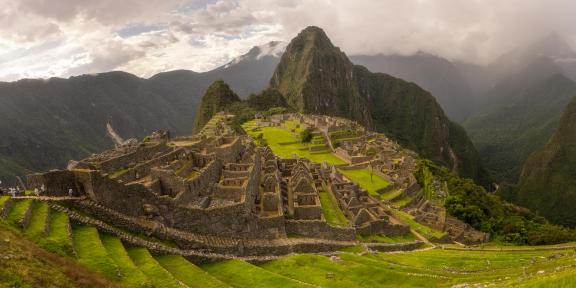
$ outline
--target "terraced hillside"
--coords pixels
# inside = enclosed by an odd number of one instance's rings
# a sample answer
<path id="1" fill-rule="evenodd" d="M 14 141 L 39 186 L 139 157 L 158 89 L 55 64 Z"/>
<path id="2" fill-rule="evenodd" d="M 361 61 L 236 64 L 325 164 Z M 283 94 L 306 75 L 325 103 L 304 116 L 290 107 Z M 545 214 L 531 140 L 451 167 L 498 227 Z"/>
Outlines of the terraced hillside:
<path id="1" fill-rule="evenodd" d="M 361 246 L 332 253 L 328 255 L 300 254 L 277 258 L 258 264 L 252 264 L 239 259 L 196 265 L 179 255 L 154 254 L 144 247 L 130 247 L 115 237 L 97 230 L 94 226 L 70 225 L 52 225 L 58 218 L 48 216 L 56 211 L 47 207 L 47 203 L 35 200 L 11 200 L 3 195 L 2 204 L 3 217 L 0 223 L 0 233 L 5 244 L 0 246 L 0 254 L 4 256 L 0 264 L 0 287 L 17 287 L 44 283 L 48 286 L 65 287 L 81 286 L 86 287 L 116 286 L 121 287 L 379 287 L 450 287 L 460 284 L 493 285 L 499 287 L 573 287 L 576 283 L 576 257 L 574 244 L 533 247 L 511 247 L 486 245 L 473 248 L 465 248 L 455 245 L 430 246 L 422 250 L 400 253 L 370 252 Z M 34 246 L 30 240 L 42 245 L 37 235 L 56 235 L 72 244 L 73 253 L 69 257 L 86 268 L 74 268 L 82 284 L 71 280 L 69 268 L 73 262 L 35 247 L 33 255 L 25 254 L 27 258 L 15 256 L 24 248 L 28 249 Z M 58 260 L 58 264 L 50 261 L 48 266 L 39 261 L 39 255 Z M 50 277 L 38 282 L 42 272 L 50 273 Z M 59 247 L 43 246 L 50 251 L 60 253 Z M 23 210 L 27 211 L 21 219 L 17 217 Z M 98 272 L 105 276 L 98 276 L 91 271 Z"/>

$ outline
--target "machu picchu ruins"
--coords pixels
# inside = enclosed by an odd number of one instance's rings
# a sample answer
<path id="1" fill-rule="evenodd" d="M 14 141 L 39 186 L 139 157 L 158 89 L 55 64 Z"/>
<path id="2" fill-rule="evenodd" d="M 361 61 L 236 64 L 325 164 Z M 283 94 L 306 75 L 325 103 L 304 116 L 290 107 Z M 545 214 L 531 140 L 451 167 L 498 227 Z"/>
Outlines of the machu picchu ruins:
<path id="1" fill-rule="evenodd" d="M 256 262 L 297 252 L 327 252 L 357 245 L 376 251 L 398 251 L 415 249 L 429 242 L 446 243 L 453 241 L 471 244 L 489 241 L 489 236 L 448 215 L 438 203 L 425 195 L 413 174 L 416 168 L 416 154 L 404 149 L 384 135 L 367 130 L 356 122 L 340 118 L 298 114 L 257 115 L 255 119 L 244 123 L 240 132 L 233 127 L 234 114 L 218 113 L 196 135 L 171 138 L 168 131 L 158 131 L 140 141 L 129 141 L 111 150 L 69 163 L 67 169 L 28 175 L 26 188 L 37 193 L 13 197 L 3 203 L 2 212 L 7 213 L 13 205 L 30 200 L 48 204 L 49 210 L 67 215 L 71 224 L 95 227 L 99 232 L 112 234 L 128 245 L 148 248 L 152 253 L 181 255 L 196 263 L 238 258 Z M 274 129 L 293 138 L 291 142 L 270 143 L 277 140 L 260 134 L 267 129 Z M 294 146 L 292 151 L 304 153 L 279 157 L 273 149 L 277 147 Z M 298 138 L 304 129 L 311 133 L 310 143 L 302 144 Z M 404 240 L 396 242 L 362 241 L 372 237 Z M 301 155 L 329 156 L 329 161 L 315 161 Z M 364 187 L 376 178 L 384 186 L 374 188 Z M 19 225 L 26 226 L 32 206 L 29 207 Z"/>

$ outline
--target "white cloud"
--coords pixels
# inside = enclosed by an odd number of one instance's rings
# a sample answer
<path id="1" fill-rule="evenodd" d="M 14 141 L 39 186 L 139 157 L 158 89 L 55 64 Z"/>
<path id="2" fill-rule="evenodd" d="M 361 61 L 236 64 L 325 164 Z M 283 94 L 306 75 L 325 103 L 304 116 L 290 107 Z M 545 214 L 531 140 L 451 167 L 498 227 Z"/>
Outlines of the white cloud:
<path id="1" fill-rule="evenodd" d="M 315 25 L 324 28 L 335 44 L 349 54 L 370 53 L 393 53 L 410 54 L 422 50 L 449 58 L 484 63 L 513 48 L 530 42 L 553 30 L 570 40 L 576 40 L 576 2 L 568 0 L 537 1 L 533 0 L 434 0 L 154 0 L 83 0 L 0 0 L 0 80 L 13 80 L 24 77 L 41 77 L 64 76 L 113 70 L 124 70 L 145 77 L 160 72 L 173 69 L 209 70 L 225 63 L 255 46 L 274 40 L 289 40 L 306 26 Z"/>

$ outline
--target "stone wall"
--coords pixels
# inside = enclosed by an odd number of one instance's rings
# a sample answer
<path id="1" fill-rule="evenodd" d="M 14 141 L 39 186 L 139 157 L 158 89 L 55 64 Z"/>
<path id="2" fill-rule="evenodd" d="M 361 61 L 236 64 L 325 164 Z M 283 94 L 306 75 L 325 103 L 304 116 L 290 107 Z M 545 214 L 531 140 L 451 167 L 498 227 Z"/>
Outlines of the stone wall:
<path id="1" fill-rule="evenodd" d="M 317 238 L 330 239 L 344 241 L 351 241 L 355 240 L 355 235 L 354 228 L 348 227 L 335 227 L 328 225 L 325 221 L 319 220 L 286 220 L 286 233 L 289 235 L 295 235 L 300 236 Z"/>
<path id="2" fill-rule="evenodd" d="M 162 166 L 170 163 L 175 160 L 186 157 L 183 147 L 172 151 L 168 153 L 161 155 L 143 163 L 137 165 L 132 168 L 128 171 L 117 178 L 117 180 L 124 182 L 130 182 L 138 179 L 150 173 L 151 169 L 155 167 Z"/>
<path id="3" fill-rule="evenodd" d="M 76 197 L 84 194 L 84 189 L 82 185 L 76 181 L 75 172 L 66 170 L 57 170 L 44 173 L 31 174 L 27 176 L 28 189 L 41 189 L 43 184 L 46 190 L 42 196 L 68 196 L 69 189 L 73 190 Z"/>
<path id="4" fill-rule="evenodd" d="M 210 191 L 209 187 L 214 183 L 218 182 L 218 179 L 220 179 L 223 165 L 221 160 L 217 159 L 208 163 L 205 167 L 200 170 L 198 175 L 191 180 L 186 182 L 187 187 L 179 194 L 174 199 L 177 204 L 184 205 L 191 203 L 195 199 L 200 196 L 209 196 Z"/>
<path id="5" fill-rule="evenodd" d="M 148 160 L 154 158 L 157 154 L 167 152 L 170 148 L 163 142 L 155 145 L 139 147 L 136 151 L 123 155 L 104 161 L 100 163 L 100 168 L 105 172 L 111 172 L 119 170 L 129 166 L 129 165 Z"/>

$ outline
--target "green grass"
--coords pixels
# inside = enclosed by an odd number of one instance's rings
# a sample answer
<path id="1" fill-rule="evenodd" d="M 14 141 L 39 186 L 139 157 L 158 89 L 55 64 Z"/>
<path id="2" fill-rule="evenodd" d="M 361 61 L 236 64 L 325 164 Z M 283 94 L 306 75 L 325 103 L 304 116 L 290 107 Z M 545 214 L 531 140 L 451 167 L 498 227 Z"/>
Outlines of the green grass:
<path id="1" fill-rule="evenodd" d="M 32 214 L 28 226 L 25 230 L 25 235 L 30 238 L 36 240 L 44 236 L 45 227 L 48 216 L 49 207 L 47 203 L 43 202 L 34 202 L 33 207 Z"/>
<path id="2" fill-rule="evenodd" d="M 369 194 L 377 198 L 379 195 L 377 191 L 386 187 L 391 184 L 389 182 L 375 174 L 371 175 L 370 169 L 362 168 L 364 169 L 357 169 L 349 170 L 339 169 L 339 171 L 351 181 L 356 183 L 362 187 L 363 189 L 367 190 Z"/>
<path id="3" fill-rule="evenodd" d="M 380 195 L 380 199 L 384 201 L 389 200 L 395 199 L 397 197 L 401 194 L 402 194 L 403 190 L 401 189 L 394 189 L 381 194 Z"/>
<path id="4" fill-rule="evenodd" d="M 406 196 L 393 201 L 392 204 L 393 204 L 399 207 L 403 207 L 405 206 L 412 201 L 413 197 L 409 196 Z"/>
<path id="5" fill-rule="evenodd" d="M 171 273 L 176 278 L 181 281 L 189 287 L 196 288 L 207 288 L 230 287 L 219 280 L 211 276 L 200 268 L 191 263 L 179 255 L 161 255 L 155 257 L 155 258 L 161 266 Z"/>
<path id="6" fill-rule="evenodd" d="M 250 128 L 252 124 L 251 121 L 242 125 L 247 134 L 254 138 L 256 138 L 261 132 L 268 145 L 276 155 L 282 158 L 294 158 L 294 154 L 302 158 L 306 158 L 313 162 L 320 163 L 326 162 L 331 165 L 339 165 L 346 164 L 346 162 L 330 152 L 310 152 L 307 145 L 299 143 L 299 132 L 293 133 L 288 130 L 290 128 L 272 127 L 263 127 L 254 131 Z M 282 143 L 294 143 L 292 144 L 280 144 Z"/>
<path id="7" fill-rule="evenodd" d="M 98 231 L 95 227 L 83 226 L 78 226 L 73 228 L 73 240 L 74 248 L 77 254 L 77 261 L 91 269 L 114 279 L 120 279 L 119 271 L 118 267 L 108 254 L 100 239 Z"/>
<path id="8" fill-rule="evenodd" d="M 69 220 L 68 216 L 64 213 L 54 210 L 50 210 L 50 229 L 47 236 L 43 238 L 38 241 L 39 245 L 45 249 L 63 256 L 72 256 L 72 241 L 69 236 L 69 232 L 68 230 L 69 224 Z"/>
<path id="9" fill-rule="evenodd" d="M 138 247 L 134 247 L 127 250 L 129 255 L 132 260 L 143 273 L 152 281 L 154 286 L 158 288 L 162 288 L 183 287 L 175 277 L 160 265 L 150 254 L 147 249 Z"/>
<path id="10" fill-rule="evenodd" d="M 245 288 L 257 288 L 280 287 L 313 287 L 312 285 L 306 284 L 268 271 L 261 268 L 239 260 L 229 260 L 216 263 L 208 264 L 201 267 L 213 276 L 234 287 Z"/>
<path id="11" fill-rule="evenodd" d="M 114 179 L 119 177 L 131 170 L 131 168 L 125 168 L 113 172 L 109 174 L 109 178 Z"/>
<path id="12" fill-rule="evenodd" d="M 405 212 L 396 210 L 392 210 L 393 215 L 410 226 L 412 230 L 416 230 L 419 233 L 428 238 L 435 237 L 439 239 L 445 235 L 445 233 L 441 231 L 434 229 L 419 223 L 415 221 L 411 215 Z"/>
<path id="13" fill-rule="evenodd" d="M 1 209 L 10 198 L 10 196 L 0 196 L 0 207 Z"/>
<path id="14" fill-rule="evenodd" d="M 11 208 L 7 217 L 8 224 L 9 223 L 13 225 L 19 225 L 22 221 L 23 220 L 25 215 L 33 201 L 29 199 L 24 199 L 26 200 L 19 200 L 14 202 Z"/>
<path id="15" fill-rule="evenodd" d="M 109 256 L 114 262 L 119 269 L 119 274 L 121 278 L 121 282 L 125 285 L 131 287 L 150 287 L 152 284 L 150 280 L 144 274 L 132 261 L 120 239 L 106 234 L 101 234 L 101 240 Z"/>
<path id="16" fill-rule="evenodd" d="M 322 208 L 323 213 L 328 224 L 336 226 L 348 226 L 348 220 L 340 209 L 338 205 L 334 200 L 329 191 L 320 191 L 319 196 Z"/>
<path id="17" fill-rule="evenodd" d="M 401 254 L 379 253 L 378 257 L 397 263 L 414 267 L 440 269 L 448 268 L 456 271 L 479 270 L 488 269 L 519 268 L 523 266 L 528 266 L 532 263 L 532 259 L 542 256 L 548 256 L 557 252 L 543 252 L 539 251 L 535 252 L 500 252 L 478 251 L 457 251 L 434 249 L 435 250 L 417 251 Z"/>
<path id="18" fill-rule="evenodd" d="M 523 282 L 518 285 L 520 287 L 543 288 L 569 288 L 576 287 L 576 271 L 571 269 L 559 273 L 550 275 L 538 276 L 534 278 L 527 281 Z"/>
<path id="19" fill-rule="evenodd" d="M 362 235 L 358 235 L 357 238 L 358 240 L 363 242 L 390 243 L 400 243 L 411 242 L 416 240 L 416 236 L 411 233 L 407 234 L 398 236 L 373 235 L 368 235 L 364 236 Z"/>
<path id="20" fill-rule="evenodd" d="M 344 288 L 367 287 L 436 287 L 440 280 L 431 279 L 422 277 L 415 277 L 408 275 L 403 271 L 398 271 L 393 267 L 368 258 L 364 256 L 357 256 L 347 253 L 342 253 L 337 256 L 341 259 L 335 262 L 324 256 L 304 254 L 286 257 L 261 265 L 261 267 L 276 273 L 322 287 L 340 287 Z M 359 259 L 363 261 L 351 261 Z"/>

